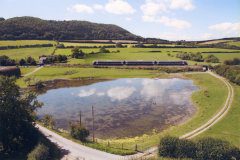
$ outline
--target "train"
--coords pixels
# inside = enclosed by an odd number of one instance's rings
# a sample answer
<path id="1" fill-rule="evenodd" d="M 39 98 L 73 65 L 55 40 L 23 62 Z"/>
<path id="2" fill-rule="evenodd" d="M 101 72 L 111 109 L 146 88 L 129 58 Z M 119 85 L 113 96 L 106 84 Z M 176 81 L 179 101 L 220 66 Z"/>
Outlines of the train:
<path id="1" fill-rule="evenodd" d="M 98 61 L 98 60 L 93 62 L 93 66 L 186 66 L 189 64 L 185 61 Z"/>

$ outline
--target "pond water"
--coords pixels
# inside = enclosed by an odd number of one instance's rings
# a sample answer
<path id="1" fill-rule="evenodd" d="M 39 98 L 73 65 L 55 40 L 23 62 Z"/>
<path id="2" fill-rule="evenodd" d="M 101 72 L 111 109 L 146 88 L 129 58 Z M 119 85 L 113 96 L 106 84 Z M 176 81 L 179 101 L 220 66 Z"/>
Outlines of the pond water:
<path id="1" fill-rule="evenodd" d="M 197 88 L 191 80 L 179 79 L 180 78 L 164 79 L 131 78 L 129 79 L 120 79 L 94 83 L 90 85 L 75 87 L 55 89 L 49 90 L 45 93 L 37 97 L 39 101 L 44 102 L 44 106 L 38 110 L 38 114 L 41 118 L 44 114 L 49 114 L 53 115 L 56 122 L 57 127 L 67 129 L 70 121 L 79 121 L 79 112 L 82 111 L 82 122 L 87 128 L 91 129 L 92 121 L 92 106 L 94 106 L 96 136 L 101 138 L 135 136 L 150 132 L 154 129 L 160 131 L 170 125 L 174 125 L 182 122 L 191 116 L 195 112 L 195 108 L 191 103 L 191 95 Z"/>

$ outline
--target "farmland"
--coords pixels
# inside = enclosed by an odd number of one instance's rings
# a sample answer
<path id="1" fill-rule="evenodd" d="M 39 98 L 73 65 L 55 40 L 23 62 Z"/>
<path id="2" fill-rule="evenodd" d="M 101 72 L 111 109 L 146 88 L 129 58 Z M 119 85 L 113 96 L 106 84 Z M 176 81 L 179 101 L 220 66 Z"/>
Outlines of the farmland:
<path id="1" fill-rule="evenodd" d="M 111 53 L 106 53 L 88 54 L 92 52 L 98 52 L 100 48 L 81 48 L 86 54 L 83 59 L 74 59 L 70 57 L 71 53 L 71 49 L 57 49 L 54 55 L 65 55 L 70 56 L 67 63 L 70 65 L 75 64 L 86 65 L 82 67 L 71 66 L 69 67 L 59 66 L 47 66 L 27 77 L 37 80 L 45 81 L 57 79 L 91 79 L 102 80 L 122 78 L 131 78 L 140 77 L 144 78 L 179 77 L 193 80 L 194 82 L 200 89 L 192 95 L 192 101 L 197 108 L 197 113 L 188 121 L 178 126 L 173 126 L 160 133 L 156 130 L 150 131 L 151 133 L 142 135 L 137 137 L 130 137 L 118 139 L 98 139 L 98 144 L 86 144 L 86 145 L 113 153 L 124 154 L 135 153 L 134 149 L 137 143 L 139 150 L 144 150 L 150 147 L 157 145 L 161 137 L 166 135 L 179 136 L 198 127 L 203 124 L 220 110 L 227 96 L 227 88 L 222 83 L 222 82 L 211 76 L 203 73 L 199 74 L 167 74 L 159 70 L 130 69 L 106 68 L 93 68 L 91 65 L 93 61 L 98 60 L 180 60 L 175 56 L 179 53 L 202 53 L 203 57 L 205 57 L 211 54 L 219 58 L 221 63 L 225 60 L 236 58 L 240 58 L 240 53 L 229 53 L 232 52 L 239 52 L 239 50 L 235 50 L 215 48 L 135 48 L 130 47 L 126 48 L 110 48 Z M 236 121 L 239 114 L 239 110 L 237 106 L 239 105 L 239 87 L 235 85 L 236 93 L 233 107 L 227 116 L 215 126 L 205 133 L 198 137 L 212 136 L 225 139 L 235 145 L 239 146 L 238 136 L 239 132 Z M 30 56 L 38 60 L 38 57 L 42 55 L 51 55 L 56 47 L 25 48 L 17 49 L 0 50 L 0 55 L 6 55 L 17 60 Z M 2 41 L 1 44 L 8 44 L 21 45 L 28 44 L 45 43 L 45 41 L 21 41 L 17 42 Z M 86 43 L 70 43 L 64 42 L 65 46 L 96 46 L 106 45 L 108 44 Z M 22 67 L 21 70 L 23 75 L 31 72 L 37 67 Z M 22 87 L 28 87 L 24 81 L 27 78 L 22 77 L 16 82 Z M 208 64 L 204 62 L 187 61 L 190 65 L 203 64 Z M 68 134 L 60 133 L 64 136 L 70 138 Z M 46 41 L 47 43 L 54 42 L 52 41 Z M 122 145 L 125 150 L 122 150 Z M 224 131 L 220 131 L 224 128 Z M 118 50 L 121 52 L 116 52 Z"/>
<path id="2" fill-rule="evenodd" d="M 116 53 L 100 54 L 88 54 L 94 52 L 98 52 L 100 48 L 82 48 L 83 52 L 87 55 L 82 59 L 71 59 L 69 56 L 68 64 L 78 64 L 91 65 L 94 60 L 180 60 L 175 56 L 180 53 L 202 53 L 203 57 L 207 57 L 209 55 L 214 55 L 219 58 L 221 63 L 227 60 L 235 58 L 240 58 L 240 51 L 238 50 L 225 49 L 215 48 L 132 48 L 130 44 L 128 48 L 110 48 L 109 50 L 112 52 L 121 51 Z M 38 48 L 24 48 L 16 49 L 0 50 L 0 55 L 6 55 L 13 59 L 18 60 L 30 56 L 38 60 L 39 56 L 44 55 L 52 55 L 55 47 L 40 47 Z M 34 41 L 0 41 L 0 44 L 4 45 L 8 44 L 9 45 L 40 44 L 46 43 L 50 43 L 54 44 L 54 41 Z M 84 47 L 103 46 L 112 45 L 114 44 L 91 43 L 72 43 L 64 42 L 63 44 L 66 46 L 75 46 Z M 71 56 L 71 49 L 69 48 L 67 49 L 57 49 L 54 55 L 62 55 Z M 190 65 L 203 64 L 211 64 L 211 63 L 200 62 L 188 61 Z"/>
<path id="3" fill-rule="evenodd" d="M 20 60 L 22 58 L 26 58 L 30 56 L 37 60 L 38 60 L 39 56 L 44 55 L 51 55 L 54 49 L 53 47 L 48 47 L 44 48 L 26 48 L 14 49 L 4 50 L 0 50 L 0 56 L 5 55 L 11 58 L 16 60 Z"/>
<path id="4" fill-rule="evenodd" d="M 18 46 L 29 45 L 44 44 L 56 44 L 56 43 L 55 41 L 43 40 L 18 40 L 14 41 L 0 41 L 0 46 Z"/>

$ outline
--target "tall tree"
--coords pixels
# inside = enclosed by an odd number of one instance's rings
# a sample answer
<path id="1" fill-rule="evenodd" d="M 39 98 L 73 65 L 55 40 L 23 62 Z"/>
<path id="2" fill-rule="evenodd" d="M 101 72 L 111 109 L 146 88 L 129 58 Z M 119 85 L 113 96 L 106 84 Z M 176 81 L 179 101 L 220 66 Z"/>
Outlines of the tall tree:
<path id="1" fill-rule="evenodd" d="M 0 77 L 0 143 L 5 153 L 10 153 L 24 149 L 25 150 L 29 149 L 34 143 L 34 141 L 37 141 L 38 133 L 34 127 L 35 115 L 35 110 L 40 107 L 41 107 L 41 103 L 37 102 L 36 95 L 32 93 L 28 93 L 24 95 L 21 95 L 19 87 L 14 83 L 16 82 L 15 78 L 9 77 Z"/>

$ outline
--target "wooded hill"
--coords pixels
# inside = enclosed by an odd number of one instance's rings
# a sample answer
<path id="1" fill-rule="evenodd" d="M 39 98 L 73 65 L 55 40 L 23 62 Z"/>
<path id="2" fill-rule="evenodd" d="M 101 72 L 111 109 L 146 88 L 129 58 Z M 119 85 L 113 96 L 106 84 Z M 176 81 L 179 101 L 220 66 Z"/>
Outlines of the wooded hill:
<path id="1" fill-rule="evenodd" d="M 17 17 L 8 19 L 0 18 L 0 40 L 20 40 L 18 39 L 25 40 L 66 40 L 138 40 L 143 40 L 143 38 L 135 35 L 124 29 L 118 26 L 110 24 L 101 24 L 93 23 L 85 21 L 61 21 L 47 20 L 43 20 L 39 18 L 31 17 Z"/>

